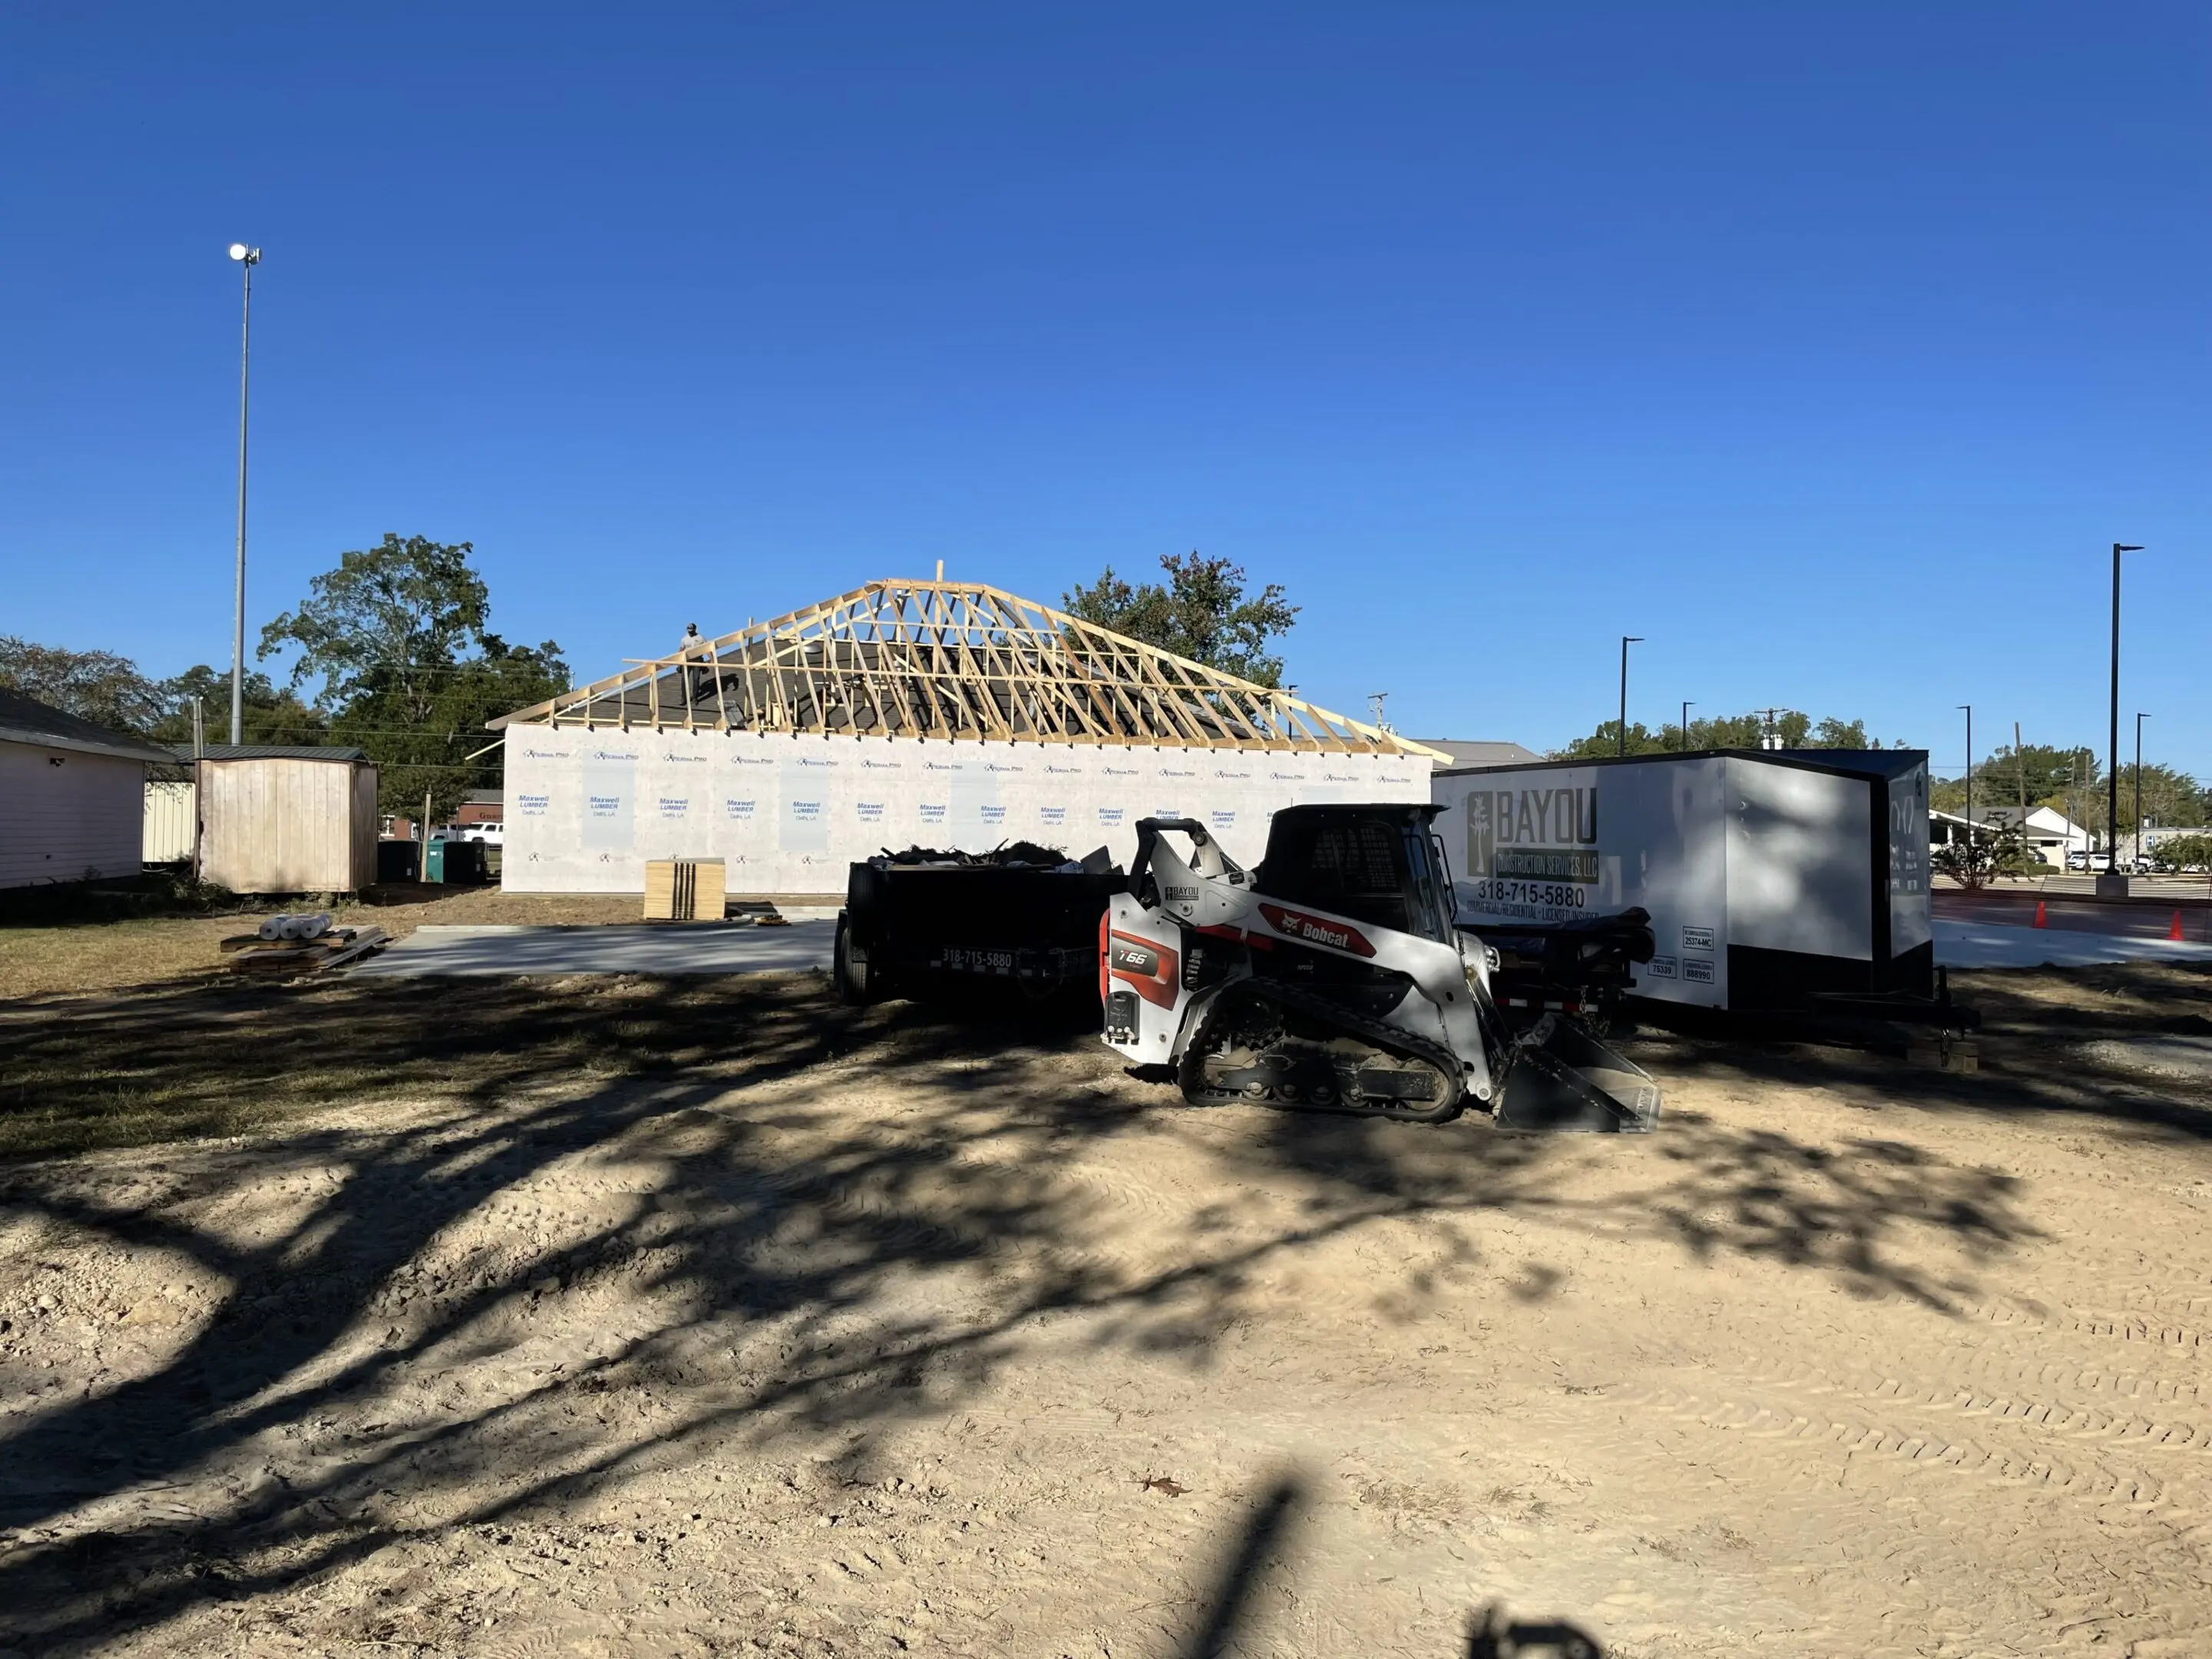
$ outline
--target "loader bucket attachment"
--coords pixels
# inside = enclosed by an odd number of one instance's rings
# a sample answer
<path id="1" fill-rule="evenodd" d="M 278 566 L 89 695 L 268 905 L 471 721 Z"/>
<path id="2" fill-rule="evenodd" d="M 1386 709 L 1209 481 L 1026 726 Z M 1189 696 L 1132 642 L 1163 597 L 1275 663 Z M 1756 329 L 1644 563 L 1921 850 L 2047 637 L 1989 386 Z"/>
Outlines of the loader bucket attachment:
<path id="1" fill-rule="evenodd" d="M 1493 1117 L 1496 1127 L 1532 1132 L 1649 1133 L 1656 1127 L 1662 1104 L 1660 1090 L 1647 1073 L 1577 1027 L 1548 1014 L 1519 1041 Z"/>

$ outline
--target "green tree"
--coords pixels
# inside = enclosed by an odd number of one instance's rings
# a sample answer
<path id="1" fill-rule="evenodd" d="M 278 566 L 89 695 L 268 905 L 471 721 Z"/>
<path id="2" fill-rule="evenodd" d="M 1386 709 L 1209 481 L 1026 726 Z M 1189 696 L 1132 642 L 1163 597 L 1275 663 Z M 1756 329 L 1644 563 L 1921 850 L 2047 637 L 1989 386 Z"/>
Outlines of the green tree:
<path id="1" fill-rule="evenodd" d="M 1063 595 L 1063 608 L 1072 615 L 1267 687 L 1279 686 L 1285 660 L 1269 647 L 1292 627 L 1299 608 L 1287 604 L 1280 584 L 1267 584 L 1256 597 L 1247 598 L 1245 570 L 1225 558 L 1205 558 L 1195 550 L 1184 556 L 1165 556 L 1159 561 L 1169 581 L 1132 585 L 1108 567 L 1096 582 Z"/>
<path id="2" fill-rule="evenodd" d="M 133 660 L 107 651 L 78 651 L 34 643 L 13 635 L 0 635 L 0 685 L 83 720 L 123 732 L 144 732 L 161 718 L 167 708 L 162 686 L 143 673 Z"/>
<path id="3" fill-rule="evenodd" d="M 327 741 L 328 721 L 319 712 L 303 702 L 289 688 L 278 688 L 260 671 L 247 671 L 242 686 L 241 741 L 252 744 L 318 744 Z M 167 710 L 148 734 L 159 742 L 175 744 L 189 744 L 192 735 L 191 704 L 196 697 L 203 706 L 205 739 L 212 744 L 228 741 L 229 672 L 201 663 L 161 684 L 161 691 Z"/>
<path id="4" fill-rule="evenodd" d="M 1555 760 L 1614 757 L 1621 753 L 1619 720 L 1602 721 L 1591 734 L 1574 740 L 1561 749 L 1552 751 L 1547 757 Z M 1629 723 L 1627 752 L 1631 756 L 1670 752 L 1681 748 L 1680 728 L 1674 726 L 1656 734 L 1639 721 Z"/>
<path id="5" fill-rule="evenodd" d="M 1978 889 L 1996 874 L 2027 874 L 2035 866 L 2027 850 L 2024 837 L 2018 825 L 2008 824 L 1990 831 L 1968 836 L 1933 848 L 1929 862 L 1936 873 L 1948 876 L 1969 890 Z"/>
<path id="6" fill-rule="evenodd" d="M 1771 727 L 1765 712 L 1757 711 L 1742 714 L 1692 720 L 1686 733 L 1679 725 L 1669 724 L 1655 732 L 1638 721 L 1629 724 L 1627 753 L 1632 755 L 1689 750 L 1762 748 Z M 1868 736 L 1864 721 L 1826 717 L 1817 723 L 1797 711 L 1777 710 L 1771 728 L 1786 748 L 1872 749 L 1881 746 Z M 1592 733 L 1550 753 L 1551 759 L 1602 758 L 1620 754 L 1619 720 L 1601 721 Z"/>
<path id="7" fill-rule="evenodd" d="M 2173 870 L 2201 870 L 2212 866 L 2212 835 L 2197 834 L 2160 838 L 2151 849 L 2160 866 Z"/>
<path id="8" fill-rule="evenodd" d="M 498 786 L 501 763 L 483 727 L 488 719 L 566 690 L 569 673 L 555 641 L 515 648 L 489 629 L 490 606 L 487 585 L 468 561 L 473 546 L 386 534 L 375 548 L 344 552 L 338 568 L 313 579 L 308 599 L 265 627 L 258 651 L 263 658 L 293 648 L 289 687 L 319 682 L 313 706 L 328 718 L 330 740 L 356 744 L 379 763 L 380 802 L 386 811 L 418 814 L 427 793 L 434 821 L 447 817 L 467 789 Z"/>
<path id="9" fill-rule="evenodd" d="M 2141 791 L 2142 816 L 2149 824 L 2192 827 L 2207 823 L 2207 793 L 2194 777 L 2167 766 L 2146 763 L 2142 769 Z M 2131 762 L 2119 768 L 2119 803 L 2123 836 L 2127 835 L 2136 812 L 2136 769 Z"/>
<path id="10" fill-rule="evenodd" d="M 1855 720 L 1847 723 L 1834 717 L 1824 717 L 1813 730 L 1809 747 L 1861 750 L 1880 748 L 1880 743 L 1869 738 L 1863 720 Z"/>

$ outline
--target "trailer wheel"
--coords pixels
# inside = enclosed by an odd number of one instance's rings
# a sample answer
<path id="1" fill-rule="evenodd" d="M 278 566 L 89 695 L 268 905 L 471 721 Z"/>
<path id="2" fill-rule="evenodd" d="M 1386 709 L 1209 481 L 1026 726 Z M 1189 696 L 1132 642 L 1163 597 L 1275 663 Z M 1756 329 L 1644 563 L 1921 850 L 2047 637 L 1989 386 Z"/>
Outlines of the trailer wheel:
<path id="1" fill-rule="evenodd" d="M 871 970 L 867 949 L 853 939 L 851 927 L 846 916 L 841 913 L 837 924 L 833 951 L 833 981 L 839 1000 L 850 1006 L 866 1006 L 876 999 L 877 988 Z"/>

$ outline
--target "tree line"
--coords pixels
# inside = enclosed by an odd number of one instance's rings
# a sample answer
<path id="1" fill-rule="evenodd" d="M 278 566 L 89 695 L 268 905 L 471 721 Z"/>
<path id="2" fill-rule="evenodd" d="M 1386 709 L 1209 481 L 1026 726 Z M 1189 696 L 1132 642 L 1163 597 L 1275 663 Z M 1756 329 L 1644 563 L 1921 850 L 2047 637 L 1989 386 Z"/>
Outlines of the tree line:
<path id="1" fill-rule="evenodd" d="M 2093 749 L 2026 744 L 2000 748 L 1972 766 L 1974 805 L 2047 807 L 2100 834 L 2107 814 L 2106 771 Z M 1762 748 L 1770 732 L 1788 749 L 1873 750 L 1885 745 L 1870 736 L 1864 720 L 1826 717 L 1816 721 L 1800 713 L 1777 710 L 1771 726 L 1765 713 L 1695 720 L 1653 730 L 1638 721 L 1629 724 L 1627 752 L 1632 756 L 1718 749 Z M 2146 763 L 2142 769 L 2142 815 L 2152 824 L 2193 826 L 2212 823 L 2212 791 L 2190 775 L 2171 767 Z M 1554 760 L 1613 757 L 1620 752 L 1619 720 L 1610 720 L 1548 756 Z M 1961 813 L 1968 802 L 1966 777 L 1931 776 L 1929 805 L 1937 811 Z M 2119 775 L 2123 835 L 2135 812 L 2136 768 L 2124 762 Z"/>
<path id="2" fill-rule="evenodd" d="M 468 791 L 501 787 L 502 751 L 484 727 L 487 720 L 558 694 L 572 683 L 557 642 L 514 647 L 491 629 L 489 586 L 471 563 L 472 544 L 387 534 L 374 547 L 343 552 L 337 567 L 313 579 L 307 594 L 263 629 L 256 658 L 289 657 L 289 670 L 280 682 L 257 668 L 245 674 L 241 741 L 250 744 L 359 747 L 378 765 L 382 811 L 419 815 L 427 793 L 433 822 L 447 818 Z M 103 650 L 78 651 L 0 635 L 0 684 L 79 717 L 167 744 L 189 744 L 197 700 L 210 743 L 228 738 L 230 672 L 203 662 L 169 679 L 148 677 L 130 658 Z"/>
<path id="3" fill-rule="evenodd" d="M 1673 723 L 1655 730 L 1637 720 L 1628 723 L 1626 752 L 1632 756 L 1718 749 L 1756 749 L 1765 746 L 1770 735 L 1779 738 L 1783 748 L 1821 748 L 1865 750 L 1884 746 L 1869 735 L 1864 720 L 1825 717 L 1816 721 L 1797 711 L 1776 710 L 1771 720 L 1763 711 L 1692 720 L 1686 726 Z M 1576 738 L 1547 756 L 1555 760 L 1612 757 L 1622 753 L 1620 720 L 1602 720 L 1589 735 Z M 1892 746 L 1907 747 L 1900 739 Z"/>

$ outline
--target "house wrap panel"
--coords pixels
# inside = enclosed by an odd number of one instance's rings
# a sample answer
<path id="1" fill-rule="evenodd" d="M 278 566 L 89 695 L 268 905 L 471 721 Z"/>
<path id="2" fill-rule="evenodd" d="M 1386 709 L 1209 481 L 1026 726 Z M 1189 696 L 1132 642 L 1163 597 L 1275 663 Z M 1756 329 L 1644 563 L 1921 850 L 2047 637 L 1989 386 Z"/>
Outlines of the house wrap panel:
<path id="1" fill-rule="evenodd" d="M 732 894 L 842 892 L 848 864 L 884 849 L 918 845 L 981 852 L 1016 839 L 1036 842 L 1079 856 L 1103 843 L 1124 865 L 1133 855 L 1136 821 L 1146 816 L 1192 816 L 1207 823 L 1232 857 L 1250 865 L 1264 853 L 1267 822 L 1280 806 L 1318 800 L 1427 800 L 1430 763 L 1419 756 L 914 740 L 822 734 L 615 731 L 514 726 L 505 732 L 507 814 L 501 884 L 514 891 L 641 892 L 648 859 L 721 857 Z"/>

